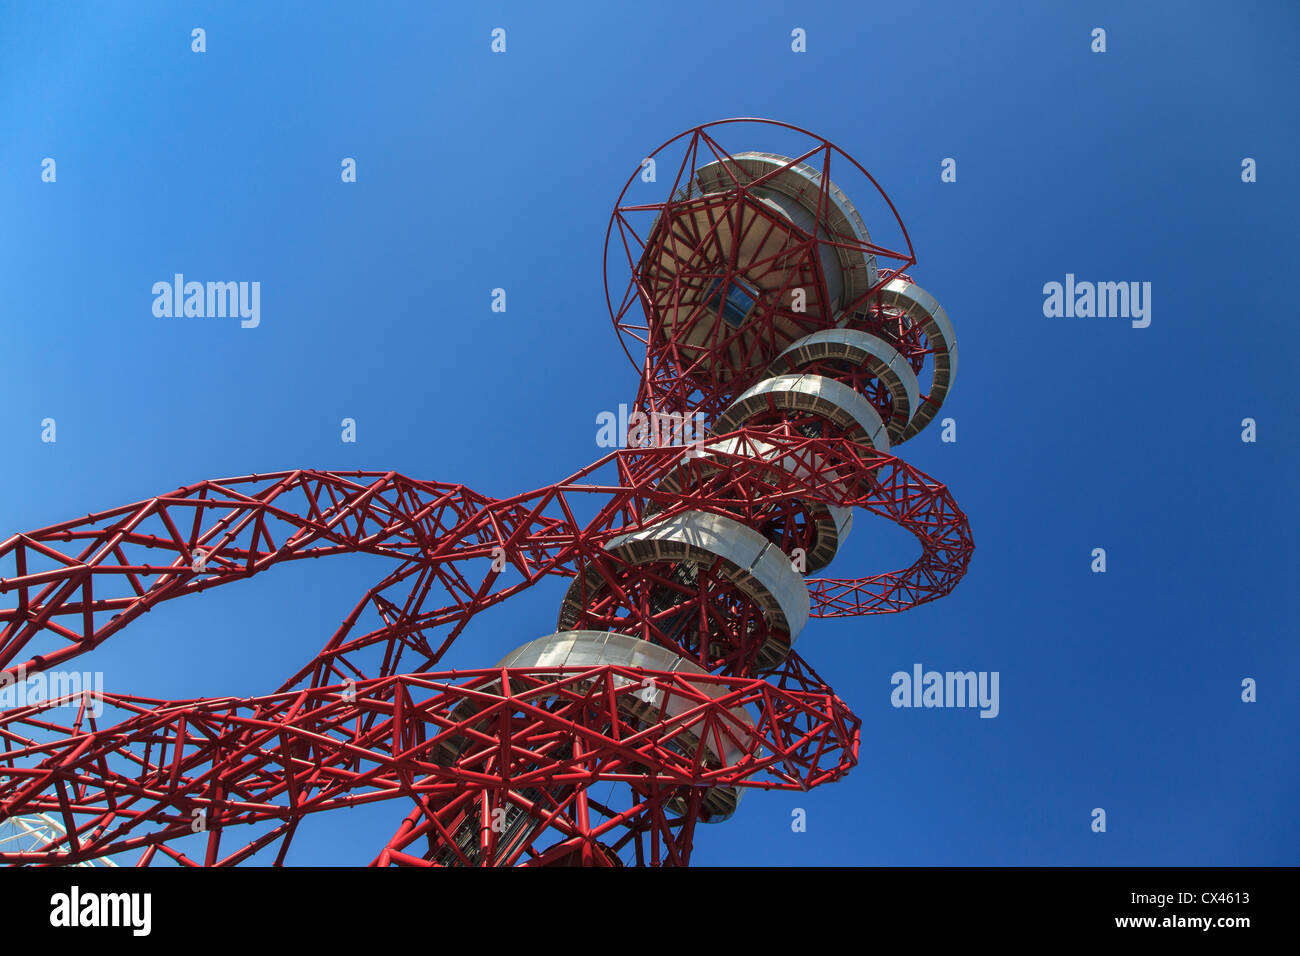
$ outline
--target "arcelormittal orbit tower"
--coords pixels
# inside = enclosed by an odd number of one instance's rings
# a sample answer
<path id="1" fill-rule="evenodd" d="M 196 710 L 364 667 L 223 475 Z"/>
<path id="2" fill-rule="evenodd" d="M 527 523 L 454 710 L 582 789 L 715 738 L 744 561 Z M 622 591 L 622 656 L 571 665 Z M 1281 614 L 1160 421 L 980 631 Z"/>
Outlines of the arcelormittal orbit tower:
<path id="1" fill-rule="evenodd" d="M 940 304 L 905 273 L 916 261 L 901 219 L 869 173 L 830 142 L 783 123 L 733 119 L 688 130 L 649 155 L 623 188 L 606 234 L 606 294 L 623 347 L 642 374 L 624 446 L 559 483 L 504 499 L 489 498 L 461 485 L 380 472 L 292 471 L 204 481 L 0 542 L 0 674 L 12 690 L 43 675 L 49 694 L 0 713 L 0 820 L 44 819 L 43 842 L 0 851 L 5 863 L 290 863 L 293 838 L 321 812 L 391 800 L 394 832 L 369 862 L 378 865 L 685 865 L 710 824 L 729 818 L 746 788 L 800 790 L 839 779 L 856 764 L 860 721 L 793 648 L 811 618 L 898 612 L 948 593 L 965 572 L 973 547 L 967 522 L 946 488 L 892 454 L 934 419 L 956 375 L 955 332 Z M 63 667 L 164 602 L 268 572 L 281 562 L 359 552 L 385 557 L 393 564 L 310 660 L 272 693 L 250 698 L 167 700 L 59 688 Z M 567 578 L 556 618 L 497 664 L 476 670 L 440 671 L 438 662 L 479 611 L 554 576 Z M 855 508 L 888 518 L 915 534 L 922 554 L 910 567 L 856 578 L 818 577 L 849 536 Z"/>

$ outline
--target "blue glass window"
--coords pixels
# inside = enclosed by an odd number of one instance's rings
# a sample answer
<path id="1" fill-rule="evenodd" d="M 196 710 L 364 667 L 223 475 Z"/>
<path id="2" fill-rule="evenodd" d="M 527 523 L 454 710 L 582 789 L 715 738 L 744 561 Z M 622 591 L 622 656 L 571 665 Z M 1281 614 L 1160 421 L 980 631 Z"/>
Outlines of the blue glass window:
<path id="1" fill-rule="evenodd" d="M 738 328 L 753 308 L 758 298 L 758 290 L 740 277 L 736 277 L 726 286 L 725 299 L 723 295 L 723 279 L 714 279 L 709 288 L 709 292 L 705 301 L 708 308 L 715 311 L 721 306 L 722 319 L 732 328 Z"/>

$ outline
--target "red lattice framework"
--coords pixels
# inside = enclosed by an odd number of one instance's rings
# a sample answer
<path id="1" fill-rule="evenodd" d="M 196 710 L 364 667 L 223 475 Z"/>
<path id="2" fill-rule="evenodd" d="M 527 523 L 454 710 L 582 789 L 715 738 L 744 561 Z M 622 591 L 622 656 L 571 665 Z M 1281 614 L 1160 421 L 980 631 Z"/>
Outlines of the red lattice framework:
<path id="1" fill-rule="evenodd" d="M 110 855 L 119 862 L 213 865 L 285 862 L 297 830 L 313 813 L 397 798 L 409 811 L 371 862 L 380 865 L 681 865 L 688 862 L 699 822 L 708 820 L 711 795 L 745 788 L 801 790 L 841 778 L 856 763 L 860 721 L 793 649 L 776 667 L 759 667 L 749 646 L 774 626 L 769 615 L 706 566 L 685 577 L 666 565 L 629 564 L 606 550 L 612 540 L 687 513 L 721 515 L 762 530 L 788 553 L 810 544 L 809 507 L 824 504 L 861 509 L 899 524 L 917 537 L 922 554 L 911 566 L 863 578 L 806 578 L 812 618 L 900 612 L 948 593 L 965 572 L 973 547 L 967 520 L 944 485 L 844 431 L 776 414 L 730 431 L 702 457 L 668 445 L 618 449 L 556 484 L 504 499 L 389 472 L 292 471 L 206 481 L 0 542 L 0 683 L 51 672 L 101 644 L 156 605 L 267 572 L 282 562 L 363 552 L 391 559 L 393 569 L 367 592 L 316 654 L 272 693 L 260 697 L 169 701 L 110 694 L 97 703 L 62 696 L 0 712 L 0 818 L 48 813 L 65 832 L 42 850 L 0 854 L 8 864 L 67 864 Z M 685 320 L 666 333 L 642 241 L 632 239 L 630 216 L 640 210 L 662 217 L 676 202 L 630 206 L 626 187 L 612 218 L 607 249 L 626 251 L 632 274 L 629 297 L 611 310 L 622 339 L 639 338 L 646 348 L 638 406 L 648 412 L 717 417 L 797 333 L 835 327 L 836 315 L 857 314 L 865 327 L 888 331 L 918 370 L 928 355 L 925 336 L 877 301 L 879 290 L 914 259 L 872 245 L 873 254 L 897 263 L 852 302 L 782 315 L 780 306 L 757 305 L 746 333 L 684 346 Z M 439 661 L 477 614 L 549 576 L 600 580 L 602 596 L 577 626 L 630 634 L 680 653 L 696 669 L 667 672 L 617 664 L 439 670 Z M 827 289 L 816 249 L 849 241 L 833 236 L 785 239 L 787 269 L 814 291 Z M 668 142 L 688 145 L 671 194 L 691 183 L 700 157 L 727 165 L 713 123 Z M 828 143 L 792 127 L 772 124 L 818 143 L 790 162 L 818 164 L 828 185 L 832 155 L 859 167 Z M 752 183 L 708 213 L 735 221 Z M 892 398 L 875 381 L 856 386 L 888 417 Z M 664 622 L 694 619 L 692 644 Z M 526 818 L 527 827 L 494 826 L 509 815 Z M 690 235 L 691 247 L 709 249 L 710 234 Z M 649 682 L 657 691 L 648 704 L 639 695 Z"/>

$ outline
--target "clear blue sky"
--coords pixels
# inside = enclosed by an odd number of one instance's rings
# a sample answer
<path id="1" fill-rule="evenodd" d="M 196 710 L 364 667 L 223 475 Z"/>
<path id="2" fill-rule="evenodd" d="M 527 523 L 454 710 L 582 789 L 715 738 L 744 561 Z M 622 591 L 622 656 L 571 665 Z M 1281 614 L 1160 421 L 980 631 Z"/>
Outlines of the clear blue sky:
<path id="1" fill-rule="evenodd" d="M 595 414 L 632 399 L 637 381 L 608 323 L 599 273 L 605 226 L 618 190 L 650 148 L 693 124 L 734 115 L 772 116 L 828 136 L 866 165 L 897 203 L 918 251 L 914 277 L 948 309 L 962 346 L 959 376 L 945 413 L 958 421 L 958 442 L 944 445 L 935 426 L 901 448 L 905 458 L 949 485 L 971 520 L 977 548 L 970 572 L 949 598 L 900 615 L 809 623 L 799 649 L 864 720 L 861 763 L 844 781 L 806 794 L 748 793 L 733 821 L 699 833 L 697 864 L 1295 864 L 1300 861 L 1295 559 L 1296 62 L 1300 9 L 1291 3 L 909 4 L 676 3 L 571 5 L 313 4 L 6 4 L 0 12 L 0 538 L 212 477 L 299 467 L 391 469 L 504 495 L 550 483 L 596 458 Z M 268 693 L 320 646 L 384 566 L 361 558 L 304 563 L 152 612 L 78 666 L 104 670 L 108 689 L 168 697 Z M 154 318 L 150 287 L 174 274 L 262 282 L 261 325 Z M 556 579 L 479 618 L 446 660 L 449 666 L 482 666 L 551 629 L 564 583 Z M 934 669 L 999 671 L 1001 715 L 890 707 L 890 675 L 917 662 Z M 1041 287 L 1065 277 L 1152 282 L 1153 323 L 1044 318 Z M 295 843 L 291 863 L 363 862 L 408 809 L 396 803 L 314 818 Z M 870 574 L 909 563 L 917 549 L 907 534 L 862 514 L 830 575 Z M 508 313 L 490 312 L 490 289 L 508 289 Z M 358 420 L 357 444 L 339 442 L 342 417 Z M 489 52 L 491 28 L 507 29 L 507 54 Z M 341 158 L 357 159 L 358 183 L 340 183 Z M 940 183 L 942 158 L 958 160 L 958 182 Z M 1258 183 L 1241 182 L 1242 157 L 1258 160 Z M 1108 573 L 1089 572 L 1094 547 L 1107 549 Z M 1258 680 L 1258 703 L 1240 701 L 1242 678 Z M 1258 443 L 1239 440 L 1245 416 L 1258 420 Z M 189 51 L 194 26 L 207 29 L 207 53 Z M 807 30 L 807 54 L 790 52 L 792 28 Z M 1092 28 L 1107 29 L 1107 53 L 1090 52 Z M 1090 832 L 1092 808 L 1107 809 L 1107 833 Z M 57 444 L 39 440 L 44 417 L 57 419 Z M 57 183 L 40 182 L 42 158 L 57 160 Z M 790 832 L 794 807 L 808 810 L 807 833 Z"/>

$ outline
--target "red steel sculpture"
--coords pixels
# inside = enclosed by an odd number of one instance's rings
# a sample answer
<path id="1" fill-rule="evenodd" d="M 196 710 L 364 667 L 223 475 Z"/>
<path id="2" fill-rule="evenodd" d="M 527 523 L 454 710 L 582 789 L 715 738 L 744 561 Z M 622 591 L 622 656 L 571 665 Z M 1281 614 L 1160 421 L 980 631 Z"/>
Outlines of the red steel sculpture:
<path id="1" fill-rule="evenodd" d="M 505 499 L 390 472 L 291 471 L 208 481 L 6 539 L 0 546 L 0 683 L 55 670 L 99 645 L 158 604 L 261 574 L 281 562 L 360 552 L 391 557 L 394 569 L 366 593 L 321 650 L 273 693 L 255 698 L 163 700 L 113 694 L 53 697 L 0 713 L 0 820 L 40 816 L 58 822 L 45 846 L 0 854 L 12 864 L 68 864 L 108 857 L 120 863 L 206 865 L 284 862 L 298 828 L 316 813 L 396 798 L 407 813 L 371 865 L 686 865 L 700 824 L 727 819 L 745 788 L 802 790 L 843 777 L 857 762 L 860 721 L 791 646 L 809 618 L 898 612 L 949 593 L 974 551 L 967 520 L 944 486 L 890 454 L 934 418 L 956 374 L 956 341 L 946 313 L 904 273 L 915 261 L 903 222 L 871 175 L 831 143 L 790 125 L 746 118 L 699 126 L 665 143 L 628 179 L 606 237 L 606 298 L 624 348 L 642 374 L 626 445 L 557 484 Z M 552 633 L 521 646 L 494 667 L 440 672 L 438 661 L 476 615 L 550 575 L 570 578 Z M 828 564 L 849 532 L 855 507 L 886 517 L 915 534 L 923 553 L 909 568 L 857 578 L 804 577 Z M 855 178 L 906 252 L 873 243 L 861 212 L 840 189 Z M 739 131 L 794 144 L 787 155 L 725 151 L 717 139 Z"/>

